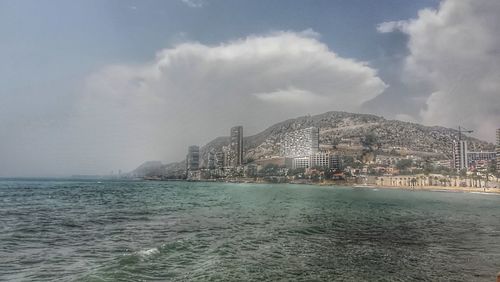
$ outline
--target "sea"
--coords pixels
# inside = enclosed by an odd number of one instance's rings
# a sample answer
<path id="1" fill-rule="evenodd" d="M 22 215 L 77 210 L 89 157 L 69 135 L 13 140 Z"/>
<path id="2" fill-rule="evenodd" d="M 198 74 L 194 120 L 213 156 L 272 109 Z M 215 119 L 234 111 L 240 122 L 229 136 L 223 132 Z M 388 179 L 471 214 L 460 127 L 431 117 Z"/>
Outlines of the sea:
<path id="1" fill-rule="evenodd" d="M 494 281 L 500 269 L 500 195 L 438 192 L 282 184 L 252 184 L 148 181 L 48 180 L 0 179 L 0 281 Z"/>

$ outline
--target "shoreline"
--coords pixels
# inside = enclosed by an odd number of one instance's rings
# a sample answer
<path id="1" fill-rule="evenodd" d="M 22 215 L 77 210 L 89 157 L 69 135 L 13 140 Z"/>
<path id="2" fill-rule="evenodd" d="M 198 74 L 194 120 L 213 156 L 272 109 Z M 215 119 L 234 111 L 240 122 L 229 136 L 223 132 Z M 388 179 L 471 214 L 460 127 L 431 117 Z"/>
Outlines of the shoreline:
<path id="1" fill-rule="evenodd" d="M 369 184 L 365 187 L 363 184 L 353 183 L 317 182 L 287 182 L 277 183 L 249 180 L 233 180 L 229 181 L 211 180 L 189 180 L 178 179 L 174 180 L 167 180 L 169 181 L 192 182 L 217 183 L 250 184 L 285 184 L 304 185 L 328 187 L 340 186 L 354 188 L 377 189 L 395 190 L 416 191 L 438 192 L 459 193 L 484 194 L 500 195 L 500 188 L 489 188 L 467 187 L 441 186 L 413 186 L 415 187 L 407 186 L 393 186 Z"/>
<path id="2" fill-rule="evenodd" d="M 379 186 L 375 185 L 372 187 L 366 187 L 368 188 L 385 189 L 389 190 L 391 189 L 396 190 L 417 191 L 440 192 L 456 193 L 487 194 L 500 195 L 500 188 L 487 188 L 465 187 L 460 187 L 438 186 L 419 186 L 415 187 L 401 186 Z"/>

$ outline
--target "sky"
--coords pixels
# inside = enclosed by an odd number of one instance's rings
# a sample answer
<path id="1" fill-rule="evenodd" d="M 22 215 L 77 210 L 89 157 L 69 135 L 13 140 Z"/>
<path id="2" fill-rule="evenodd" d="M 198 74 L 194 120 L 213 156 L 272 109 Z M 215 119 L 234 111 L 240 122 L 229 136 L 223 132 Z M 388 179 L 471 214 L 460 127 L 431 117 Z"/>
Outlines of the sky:
<path id="1" fill-rule="evenodd" d="M 392 0 L 368 1 L 312 0 L 238 1 L 228 0 L 119 0 L 78 0 L 74 1 L 0 0 L 0 176 L 63 176 L 75 174 L 104 174 L 130 171 L 146 160 L 160 160 L 166 163 L 184 159 L 188 144 L 202 145 L 216 137 L 228 135 L 230 126 L 243 125 L 245 135 L 254 134 L 284 119 L 336 110 L 377 114 L 387 118 L 456 128 L 460 125 L 474 130 L 474 136 L 493 143 L 496 128 L 500 127 L 500 22 L 500 0 L 424 0 L 420 1 Z"/>

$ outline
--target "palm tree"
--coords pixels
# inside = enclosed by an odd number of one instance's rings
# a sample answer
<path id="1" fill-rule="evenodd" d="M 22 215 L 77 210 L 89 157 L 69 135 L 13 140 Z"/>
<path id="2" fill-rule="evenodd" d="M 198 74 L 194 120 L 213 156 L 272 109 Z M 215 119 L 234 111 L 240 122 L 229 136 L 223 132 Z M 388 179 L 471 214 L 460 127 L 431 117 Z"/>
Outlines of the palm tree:
<path id="1" fill-rule="evenodd" d="M 477 187 L 477 172 L 473 172 L 475 173 L 471 175 L 473 176 L 471 177 L 473 182 L 474 183 L 470 186 Z"/>
<path id="2" fill-rule="evenodd" d="M 413 189 L 415 188 L 417 181 L 417 179 L 416 178 L 412 178 L 411 181 L 411 185 Z"/>

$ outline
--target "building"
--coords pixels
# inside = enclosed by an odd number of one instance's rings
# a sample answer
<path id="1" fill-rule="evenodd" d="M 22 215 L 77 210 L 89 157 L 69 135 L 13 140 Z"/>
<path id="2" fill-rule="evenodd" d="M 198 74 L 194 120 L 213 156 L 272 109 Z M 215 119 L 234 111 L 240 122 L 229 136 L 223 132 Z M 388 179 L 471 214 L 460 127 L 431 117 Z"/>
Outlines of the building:
<path id="1" fill-rule="evenodd" d="M 187 171 L 191 171 L 198 170 L 199 168 L 199 161 L 200 157 L 199 146 L 193 145 L 188 147 L 188 153 L 186 157 L 186 169 Z"/>
<path id="2" fill-rule="evenodd" d="M 340 170 L 342 167 L 342 165 L 340 157 L 337 155 L 332 155 L 330 159 L 330 167 L 331 169 L 335 169 Z"/>
<path id="3" fill-rule="evenodd" d="M 467 146 L 467 141 L 463 140 L 453 141 L 453 147 L 452 145 L 453 153 L 453 160 L 454 168 L 458 171 L 468 167 L 468 163 L 467 154 L 468 151 Z"/>
<path id="4" fill-rule="evenodd" d="M 303 129 L 294 131 L 286 134 L 283 139 L 282 144 L 282 156 L 289 158 L 293 158 L 309 156 L 318 152 L 319 150 L 319 129 L 315 127 L 310 127 Z"/>
<path id="5" fill-rule="evenodd" d="M 500 173 L 500 129 L 499 127 L 496 131 L 496 159 L 497 173 Z"/>
<path id="6" fill-rule="evenodd" d="M 375 159 L 375 163 L 377 164 L 384 165 L 388 166 L 395 165 L 404 158 L 395 156 L 387 155 L 376 155 Z"/>
<path id="7" fill-rule="evenodd" d="M 468 164 L 469 166 L 480 161 L 483 161 L 490 162 L 496 159 L 496 152 L 467 152 L 467 156 Z"/>
<path id="8" fill-rule="evenodd" d="M 207 155 L 207 166 L 205 166 L 209 169 L 215 169 L 216 167 L 216 154 L 214 150 L 213 149 L 209 151 Z"/>
<path id="9" fill-rule="evenodd" d="M 229 145 L 222 147 L 222 160 L 221 158 L 222 167 L 229 167 L 231 166 L 231 162 L 233 158 L 231 148 Z"/>
<path id="10" fill-rule="evenodd" d="M 332 154 L 328 152 L 317 152 L 308 156 L 292 158 L 292 169 L 303 168 L 312 168 L 319 167 L 327 169 L 333 168 L 338 170 L 340 167 L 340 162 L 338 156 Z"/>
<path id="11" fill-rule="evenodd" d="M 223 147 L 223 150 L 215 153 L 215 167 L 219 169 L 219 168 L 223 168 L 225 165 L 225 152 Z"/>
<path id="12" fill-rule="evenodd" d="M 265 167 L 265 166 L 270 164 L 275 165 L 281 167 L 286 166 L 286 158 L 275 156 L 276 157 L 258 159 L 253 162 L 254 163 L 259 166 L 261 167 Z"/>
<path id="13" fill-rule="evenodd" d="M 340 169 L 340 161 L 338 156 L 333 154 L 329 152 L 318 152 L 309 156 L 310 160 L 310 163 L 311 167 L 319 167 L 329 169 Z"/>
<path id="14" fill-rule="evenodd" d="M 310 155 L 310 161 L 311 167 L 317 167 L 326 168 L 330 168 L 331 166 L 331 157 L 333 156 L 328 153 L 324 152 L 319 152 Z"/>
<path id="15" fill-rule="evenodd" d="M 443 159 L 441 160 L 436 160 L 432 162 L 432 165 L 435 167 L 439 167 L 452 168 L 452 161 L 448 159 Z"/>
<path id="16" fill-rule="evenodd" d="M 229 166 L 234 167 L 241 166 L 243 162 L 243 127 L 241 126 L 236 126 L 231 128 L 230 133 L 230 147 Z"/>
<path id="17" fill-rule="evenodd" d="M 292 159 L 292 169 L 305 168 L 310 168 L 311 166 L 310 160 L 309 156 L 305 156 L 303 157 L 297 157 Z"/>

